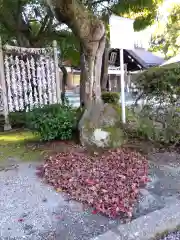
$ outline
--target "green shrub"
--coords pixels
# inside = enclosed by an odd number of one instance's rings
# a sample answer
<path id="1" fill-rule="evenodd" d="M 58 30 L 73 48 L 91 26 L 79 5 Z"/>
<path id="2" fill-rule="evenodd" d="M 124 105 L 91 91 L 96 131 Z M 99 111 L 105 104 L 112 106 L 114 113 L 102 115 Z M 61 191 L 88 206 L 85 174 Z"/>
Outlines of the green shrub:
<path id="1" fill-rule="evenodd" d="M 139 136 L 150 140 L 155 142 L 159 142 L 168 144 L 175 143 L 180 143 L 180 119 L 179 112 L 178 114 L 176 107 L 175 109 L 171 108 L 158 109 L 154 109 L 149 106 L 144 106 L 144 107 L 138 115 L 137 114 L 138 119 L 136 128 L 137 136 Z"/>
<path id="2" fill-rule="evenodd" d="M 168 102 L 172 104 L 178 102 L 180 94 L 180 87 L 179 83 L 180 75 L 180 65 L 179 63 L 175 63 L 173 64 L 166 65 L 159 67 L 153 67 L 141 73 L 138 77 L 133 80 L 133 82 L 138 90 L 136 96 L 141 96 L 141 98 L 148 98 L 146 99 L 151 100 L 153 99 L 157 101 L 155 102 Z"/>
<path id="3" fill-rule="evenodd" d="M 35 108 L 30 112 L 27 115 L 27 120 L 29 128 L 40 135 L 41 139 L 46 141 L 51 140 L 57 139 L 64 140 L 68 140 L 72 138 L 74 128 L 76 127 L 76 112 L 71 106 L 63 104 L 64 105 L 56 104 L 52 104 L 54 105 L 49 105 L 39 108 Z"/>
<path id="4" fill-rule="evenodd" d="M 102 92 L 101 97 L 105 104 L 106 103 L 115 104 L 119 104 L 120 96 L 121 95 L 117 92 Z"/>
<path id="5" fill-rule="evenodd" d="M 12 127 L 13 128 L 21 128 L 26 126 L 26 112 L 24 111 L 18 111 L 14 112 L 11 112 L 9 115 L 9 120 Z"/>
<path id="6" fill-rule="evenodd" d="M 4 127 L 5 122 L 4 115 L 0 115 L 0 129 L 1 131 Z"/>
<path id="7" fill-rule="evenodd" d="M 149 140 L 154 141 L 160 142 L 160 133 L 159 129 L 155 129 L 157 128 L 155 127 L 153 121 L 147 117 L 142 117 L 140 118 L 139 119 L 137 129 L 137 134 L 138 136 Z"/>
<path id="8" fill-rule="evenodd" d="M 136 117 L 133 111 L 130 107 L 126 106 L 125 109 L 126 116 L 126 120 L 129 124 L 130 121 L 131 123 L 135 121 L 136 119 Z M 114 107 L 113 108 L 117 111 L 119 115 L 119 119 L 122 124 L 122 106 L 120 104 L 116 104 L 112 106 Z"/>

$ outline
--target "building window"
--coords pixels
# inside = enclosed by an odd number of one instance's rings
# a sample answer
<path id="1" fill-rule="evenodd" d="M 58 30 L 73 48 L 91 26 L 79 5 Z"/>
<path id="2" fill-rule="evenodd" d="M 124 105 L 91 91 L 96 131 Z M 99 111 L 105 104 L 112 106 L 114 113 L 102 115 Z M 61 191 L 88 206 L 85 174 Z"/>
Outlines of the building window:
<path id="1" fill-rule="evenodd" d="M 115 65 L 116 60 L 117 56 L 117 52 L 111 52 L 110 57 L 109 63 L 113 65 Z"/>

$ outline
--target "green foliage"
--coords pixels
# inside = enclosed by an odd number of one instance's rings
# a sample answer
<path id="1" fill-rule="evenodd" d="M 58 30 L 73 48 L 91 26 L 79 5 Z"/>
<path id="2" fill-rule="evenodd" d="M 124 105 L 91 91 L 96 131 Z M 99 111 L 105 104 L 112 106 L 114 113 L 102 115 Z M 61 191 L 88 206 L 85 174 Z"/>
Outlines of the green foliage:
<path id="1" fill-rule="evenodd" d="M 76 38 L 70 29 L 66 29 L 57 22 L 51 10 L 44 1 L 30 0 L 1 0 L 0 9 L 0 31 L 3 42 L 6 42 L 10 44 L 26 47 L 40 47 L 50 45 L 53 40 L 57 40 L 61 55 L 61 60 L 64 61 L 70 60 L 71 64 L 75 66 L 80 65 L 80 57 L 79 44 L 81 40 Z M 139 30 L 152 23 L 156 16 L 156 9 L 161 0 L 150 0 L 142 2 L 141 0 L 136 0 L 131 3 L 125 0 L 121 1 L 109 0 L 92 0 L 88 1 L 76 1 L 78 7 L 83 6 L 83 9 L 87 9 L 89 13 L 89 16 L 95 16 L 102 19 L 106 26 L 107 37 L 109 38 L 108 22 L 109 16 L 113 13 L 122 16 L 125 14 L 135 19 L 135 29 Z M 135 16 L 129 13 L 135 13 Z"/>
<path id="2" fill-rule="evenodd" d="M 180 75 L 180 66 L 177 62 L 177 64 L 172 64 L 161 67 L 157 67 L 149 69 L 141 74 L 134 83 L 138 89 L 139 94 L 138 98 L 142 97 L 146 99 L 150 105 L 144 107 L 140 113 L 138 113 L 137 118 L 138 119 L 136 129 L 139 136 L 147 138 L 150 140 L 165 143 L 176 143 L 180 142 L 180 117 L 178 104 L 180 100 L 180 87 L 179 83 Z M 156 101 L 156 108 L 155 105 L 152 100 Z"/>
<path id="3" fill-rule="evenodd" d="M 62 61 L 68 60 L 74 66 L 79 66 L 80 62 L 80 45 L 78 40 L 72 32 L 71 30 L 65 29 L 66 30 L 61 30 L 61 32 L 59 33 L 62 37 L 57 41 L 57 43 L 59 47 L 61 52 L 60 55 Z"/>
<path id="4" fill-rule="evenodd" d="M 71 139 L 72 137 L 76 122 L 76 113 L 72 107 L 68 105 L 52 104 L 54 105 L 48 105 L 41 108 L 36 108 L 32 110 L 28 115 L 27 113 L 27 121 L 29 128 L 40 135 L 41 139 L 47 141 L 56 139 L 65 140 Z"/>
<path id="5" fill-rule="evenodd" d="M 180 87 L 179 83 L 180 75 L 180 64 L 178 63 L 176 64 L 166 65 L 162 67 L 157 67 L 151 68 L 143 72 L 134 82 L 134 83 L 139 91 L 138 91 L 137 95 L 141 94 L 141 97 L 145 97 L 148 100 L 154 99 L 156 102 L 161 103 L 169 103 L 174 104 L 179 101 L 180 95 Z"/>
<path id="6" fill-rule="evenodd" d="M 143 138 L 150 140 L 154 142 L 158 142 L 167 144 L 176 143 L 174 144 L 180 143 L 180 118 L 179 109 L 175 108 L 160 108 L 154 109 L 154 107 L 153 106 L 145 105 L 141 111 L 136 114 L 134 119 L 136 119 L 133 123 L 131 130 L 133 129 L 133 133 L 135 133 L 135 136 Z"/>
<path id="7" fill-rule="evenodd" d="M 158 6 L 164 1 L 160 0 L 150 0 L 146 1 L 138 0 L 130 1 L 124 0 L 120 0 L 122 1 L 119 1 L 112 6 L 112 10 L 117 13 L 117 15 L 128 17 L 129 17 L 135 20 L 134 23 L 134 29 L 138 31 L 144 29 L 148 26 L 153 24 L 156 20 Z"/>
<path id="8" fill-rule="evenodd" d="M 105 102 L 103 103 L 115 104 L 119 104 L 120 94 L 117 92 L 102 92 L 102 96 L 101 94 L 102 100 Z"/>
<path id="9" fill-rule="evenodd" d="M 136 133 L 138 137 L 144 138 L 152 141 L 159 142 L 161 141 L 160 135 L 160 131 L 161 127 L 160 126 L 160 130 L 157 125 L 151 117 L 150 114 L 152 110 L 153 109 L 148 107 L 150 106 L 144 106 L 142 110 L 137 114 L 136 115 L 137 120 L 136 129 Z"/>
<path id="10" fill-rule="evenodd" d="M 174 56 L 178 54 L 179 53 L 180 43 L 180 16 L 180 6 L 179 4 L 175 4 L 177 5 L 174 5 L 170 12 L 167 23 L 163 25 L 163 23 L 159 24 L 155 32 L 152 36 L 151 39 L 151 43 L 150 50 L 157 52 L 159 52 L 163 54 L 165 58 L 169 58 Z"/>
<path id="11" fill-rule="evenodd" d="M 79 47 L 79 43 L 78 41 L 69 29 L 59 29 L 60 24 L 56 21 L 50 9 L 46 4 L 41 1 L 31 0 L 1 0 L 0 9 L 0 31 L 3 43 L 7 43 L 12 45 L 16 45 L 24 47 L 43 47 L 51 45 L 53 40 L 57 40 L 59 47 L 61 51 L 61 61 L 70 60 L 73 66 L 77 66 L 80 60 Z"/>
<path id="12" fill-rule="evenodd" d="M 11 112 L 9 115 L 10 125 L 11 123 L 12 128 L 21 128 L 26 126 L 26 112 L 22 111 L 19 111 L 15 112 Z"/>
<path id="13" fill-rule="evenodd" d="M 46 45 L 53 41 L 57 36 L 57 31 L 56 27 L 57 23 L 54 19 L 54 17 L 49 7 L 45 5 L 42 1 L 32 0 L 1 0 L 0 9 L 0 31 L 3 41 L 4 42 L 8 42 L 9 44 L 18 45 L 24 47 L 41 47 Z"/>

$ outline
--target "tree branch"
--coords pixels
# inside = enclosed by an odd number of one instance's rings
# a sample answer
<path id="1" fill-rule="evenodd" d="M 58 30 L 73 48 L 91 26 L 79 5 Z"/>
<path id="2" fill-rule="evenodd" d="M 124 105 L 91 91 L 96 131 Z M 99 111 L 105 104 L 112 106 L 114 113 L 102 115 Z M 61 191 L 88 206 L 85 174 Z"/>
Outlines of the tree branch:
<path id="1" fill-rule="evenodd" d="M 99 19 L 89 12 L 83 4 L 81 4 L 76 0 L 58 0 L 60 1 L 52 0 L 47 0 L 47 2 L 51 8 L 55 12 L 56 16 L 59 21 L 64 23 L 67 24 L 76 35 L 82 43 L 87 54 L 94 55 L 95 55 L 94 48 L 94 43 L 97 42 L 97 44 L 104 35 L 105 29 L 103 22 L 99 20 Z"/>

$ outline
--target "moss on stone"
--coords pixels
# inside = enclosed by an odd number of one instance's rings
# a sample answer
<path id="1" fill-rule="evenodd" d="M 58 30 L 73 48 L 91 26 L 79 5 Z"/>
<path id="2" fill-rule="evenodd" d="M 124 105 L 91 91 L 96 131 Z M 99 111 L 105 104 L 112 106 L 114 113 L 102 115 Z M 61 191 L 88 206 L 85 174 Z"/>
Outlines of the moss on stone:
<path id="1" fill-rule="evenodd" d="M 80 124 L 81 138 L 81 142 L 85 145 L 96 145 L 96 138 L 94 135 L 95 129 L 99 129 L 108 133 L 109 135 L 107 139 L 107 143 L 104 143 L 104 147 L 111 148 L 119 147 L 120 146 L 126 142 L 127 137 L 124 130 L 124 125 L 122 124 L 121 117 L 121 109 L 119 106 L 110 104 L 102 104 L 104 105 L 99 104 L 101 105 L 97 105 L 91 106 L 91 107 L 84 115 Z M 97 138 L 97 145 L 99 140 Z M 102 136 L 102 141 L 104 141 L 103 137 Z"/>
<path id="2" fill-rule="evenodd" d="M 168 229 L 160 233 L 157 233 L 154 238 L 150 239 L 153 240 L 159 240 L 166 237 L 170 234 L 175 232 L 180 231 L 180 226 L 179 225 L 177 226 L 172 230 L 173 229 Z"/>
<path id="3" fill-rule="evenodd" d="M 124 132 L 123 129 L 116 125 L 114 126 L 107 126 L 102 128 L 102 130 L 108 132 L 109 134 L 109 146 L 113 148 L 119 147 L 120 146 L 126 142 L 127 141 L 127 137 Z"/>
<path id="4" fill-rule="evenodd" d="M 90 133 L 94 131 L 95 130 L 95 126 L 93 126 L 93 123 L 87 118 L 85 118 L 84 121 L 84 128 Z"/>

